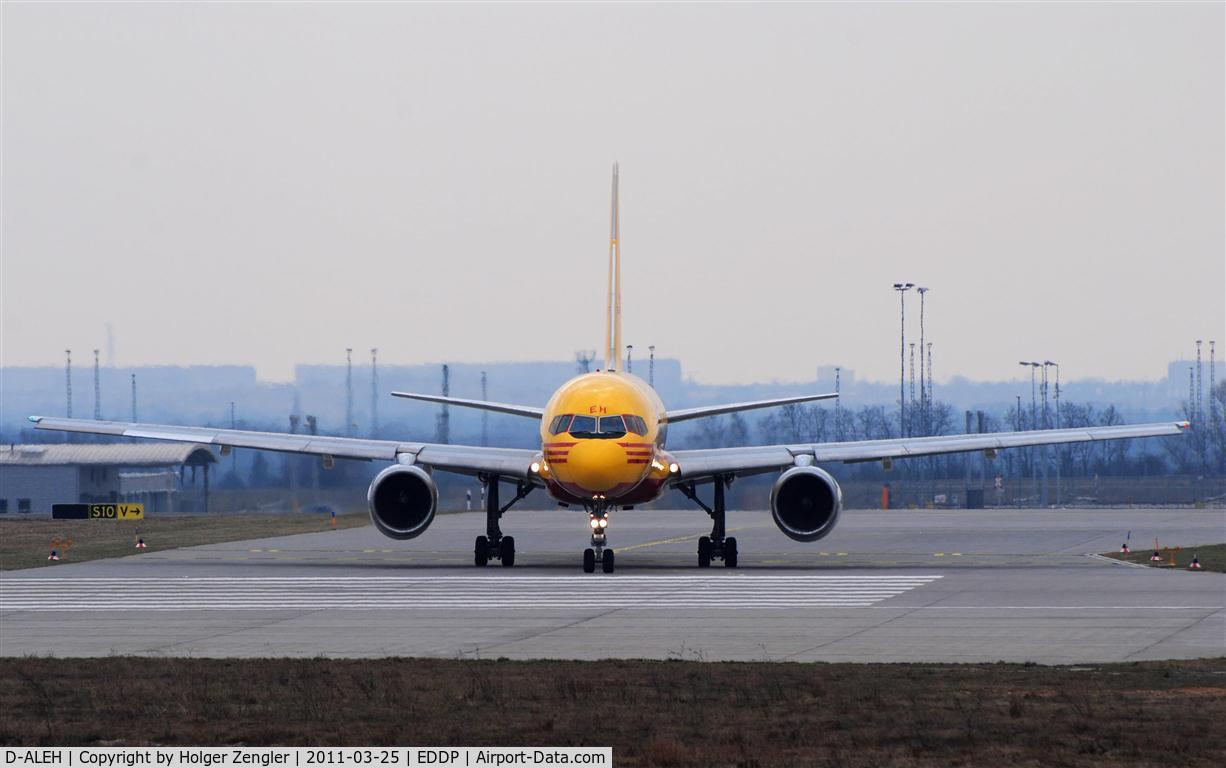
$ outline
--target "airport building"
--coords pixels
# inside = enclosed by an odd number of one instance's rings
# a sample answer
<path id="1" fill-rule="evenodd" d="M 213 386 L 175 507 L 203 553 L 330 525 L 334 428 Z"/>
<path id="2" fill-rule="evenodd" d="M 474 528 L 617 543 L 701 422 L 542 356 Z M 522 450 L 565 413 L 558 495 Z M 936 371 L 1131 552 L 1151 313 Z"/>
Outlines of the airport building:
<path id="1" fill-rule="evenodd" d="M 146 513 L 208 512 L 209 469 L 218 459 L 206 445 L 181 443 L 71 443 L 67 444 L 19 444 L 0 447 L 0 516 L 31 515 L 50 516 L 52 505 L 63 503 L 144 503 Z"/>

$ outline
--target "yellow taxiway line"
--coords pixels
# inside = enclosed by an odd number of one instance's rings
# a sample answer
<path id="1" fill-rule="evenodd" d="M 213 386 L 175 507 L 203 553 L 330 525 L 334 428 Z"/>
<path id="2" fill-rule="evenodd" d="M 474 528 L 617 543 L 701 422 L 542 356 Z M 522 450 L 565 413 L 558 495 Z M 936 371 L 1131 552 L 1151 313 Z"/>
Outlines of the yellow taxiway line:
<path id="1" fill-rule="evenodd" d="M 682 543 L 688 541 L 696 541 L 699 535 L 706 535 L 702 534 L 692 535 L 646 542 L 629 546 L 613 548 L 614 553 L 620 553 L 660 545 L 676 543 Z M 733 533 L 746 528 L 749 526 L 744 526 L 736 528 L 727 529 L 726 533 Z"/>

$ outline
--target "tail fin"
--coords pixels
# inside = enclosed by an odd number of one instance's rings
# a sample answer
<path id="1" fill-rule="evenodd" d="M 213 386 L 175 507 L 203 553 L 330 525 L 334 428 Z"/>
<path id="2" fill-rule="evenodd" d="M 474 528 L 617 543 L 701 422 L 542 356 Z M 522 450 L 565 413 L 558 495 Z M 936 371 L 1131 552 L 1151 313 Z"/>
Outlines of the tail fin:
<path id="1" fill-rule="evenodd" d="M 622 347 L 621 322 L 621 277 L 619 231 L 619 166 L 615 162 L 613 166 L 610 241 L 608 261 L 608 293 L 606 313 L 605 367 L 609 371 L 619 370 L 621 366 L 620 354 Z"/>

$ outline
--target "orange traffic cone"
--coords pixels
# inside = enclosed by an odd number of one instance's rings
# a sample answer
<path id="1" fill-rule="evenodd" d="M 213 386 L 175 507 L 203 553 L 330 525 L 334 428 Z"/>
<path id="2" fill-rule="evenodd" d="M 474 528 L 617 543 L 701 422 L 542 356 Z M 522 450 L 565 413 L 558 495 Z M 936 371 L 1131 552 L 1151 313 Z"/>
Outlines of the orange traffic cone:
<path id="1" fill-rule="evenodd" d="M 1132 552 L 1126 542 L 1121 546 L 1120 553 L 1127 554 Z"/>
<path id="2" fill-rule="evenodd" d="M 56 550 L 52 549 L 47 559 L 52 561 L 56 561 L 60 560 L 59 555 Z"/>
<path id="3" fill-rule="evenodd" d="M 1194 555 L 1188 567 L 1189 570 L 1198 570 L 1203 569 L 1196 555 Z"/>
<path id="4" fill-rule="evenodd" d="M 1151 562 L 1162 562 L 1162 558 L 1160 553 L 1156 549 L 1150 559 Z"/>
<path id="5" fill-rule="evenodd" d="M 135 548 L 142 549 L 146 548 L 146 544 L 143 538 L 138 537 Z"/>

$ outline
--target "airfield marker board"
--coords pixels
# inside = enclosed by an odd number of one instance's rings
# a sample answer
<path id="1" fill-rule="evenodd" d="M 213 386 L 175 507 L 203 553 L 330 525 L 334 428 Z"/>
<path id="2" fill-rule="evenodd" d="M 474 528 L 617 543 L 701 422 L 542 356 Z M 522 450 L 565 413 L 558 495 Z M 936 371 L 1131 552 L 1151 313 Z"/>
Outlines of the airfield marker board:
<path id="1" fill-rule="evenodd" d="M 144 507 L 142 503 L 105 503 L 101 504 L 52 504 L 52 519 L 105 519 L 128 520 L 144 519 Z"/>

